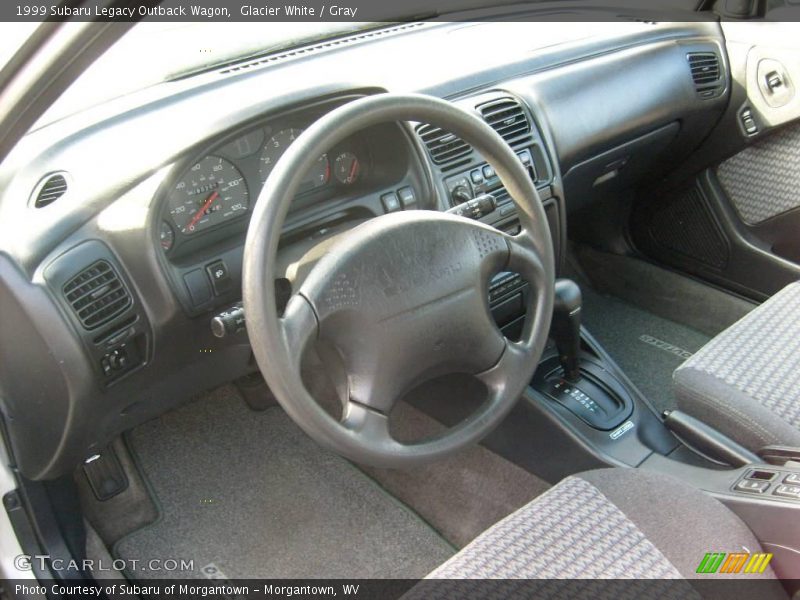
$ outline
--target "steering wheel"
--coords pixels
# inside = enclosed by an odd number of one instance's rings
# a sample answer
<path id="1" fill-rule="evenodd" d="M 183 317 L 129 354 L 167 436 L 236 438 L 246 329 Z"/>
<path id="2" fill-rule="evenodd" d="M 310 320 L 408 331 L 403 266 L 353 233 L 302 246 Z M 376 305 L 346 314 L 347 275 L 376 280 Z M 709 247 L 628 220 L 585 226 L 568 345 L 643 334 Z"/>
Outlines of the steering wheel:
<path id="1" fill-rule="evenodd" d="M 554 278 L 553 248 L 545 213 L 533 183 L 514 152 L 494 130 L 476 116 L 435 97 L 386 93 L 352 101 L 325 115 L 303 132 L 277 162 L 257 200 L 247 234 L 243 268 L 243 297 L 247 331 L 257 363 L 268 385 L 289 416 L 317 442 L 358 463 L 398 468 L 436 460 L 484 438 L 512 408 L 530 380 L 543 351 L 552 314 Z M 352 229 L 318 261 L 279 315 L 274 290 L 277 251 L 285 216 L 303 178 L 320 155 L 355 132 L 377 124 L 395 121 L 415 121 L 433 124 L 462 138 L 490 163 L 518 208 L 521 232 L 513 237 L 470 219 L 428 210 L 399 211 L 376 217 Z M 389 434 L 389 412 L 404 393 L 427 379 L 450 373 L 470 374 L 485 384 L 488 399 L 461 423 L 437 437 L 416 443 L 400 443 Z M 305 388 L 300 374 L 304 349 L 316 339 L 335 347 L 347 374 L 348 396 L 340 421 L 326 412 Z M 503 270 L 518 272 L 531 286 L 521 341 L 507 340 L 493 321 L 487 301 L 490 277 Z"/>

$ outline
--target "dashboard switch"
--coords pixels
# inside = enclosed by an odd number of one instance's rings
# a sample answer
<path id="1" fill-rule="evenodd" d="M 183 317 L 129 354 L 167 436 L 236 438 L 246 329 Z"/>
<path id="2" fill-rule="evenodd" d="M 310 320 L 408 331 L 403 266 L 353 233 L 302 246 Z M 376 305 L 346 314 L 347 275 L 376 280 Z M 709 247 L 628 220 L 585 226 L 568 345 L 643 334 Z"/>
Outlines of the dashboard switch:
<path id="1" fill-rule="evenodd" d="M 398 189 L 398 195 L 404 209 L 408 209 L 414 207 L 416 203 L 416 198 L 414 190 L 409 186 Z"/>
<path id="2" fill-rule="evenodd" d="M 221 295 L 227 292 L 231 289 L 232 283 L 227 267 L 223 260 L 219 260 L 206 266 L 206 271 L 210 279 L 215 295 Z"/>
<path id="3" fill-rule="evenodd" d="M 753 135 L 758 133 L 758 126 L 753 116 L 751 109 L 747 108 L 740 113 L 740 117 L 742 125 L 747 135 Z"/>
<path id="4" fill-rule="evenodd" d="M 395 192 L 392 192 L 381 195 L 381 201 L 386 212 L 394 212 L 400 210 L 401 208 L 400 200 Z"/>

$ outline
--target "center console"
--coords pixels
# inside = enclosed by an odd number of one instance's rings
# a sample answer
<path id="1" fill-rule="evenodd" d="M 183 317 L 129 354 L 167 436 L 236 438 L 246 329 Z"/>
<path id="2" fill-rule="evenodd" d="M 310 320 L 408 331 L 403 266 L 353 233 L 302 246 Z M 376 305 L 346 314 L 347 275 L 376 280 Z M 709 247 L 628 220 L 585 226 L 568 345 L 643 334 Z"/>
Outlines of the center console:
<path id="1" fill-rule="evenodd" d="M 489 438 L 493 449 L 508 456 L 549 480 L 556 481 L 572 473 L 599 467 L 624 466 L 651 470 L 670 475 L 701 489 L 725 504 L 743 520 L 760 541 L 764 552 L 771 554 L 772 568 L 790 593 L 798 591 L 793 586 L 800 578 L 800 448 L 768 447 L 758 456 L 704 423 L 677 411 L 666 411 L 660 419 L 646 400 L 580 323 L 581 295 L 579 287 L 570 280 L 557 280 L 555 288 L 554 310 L 549 343 L 526 394 L 504 426 L 504 431 Z"/>

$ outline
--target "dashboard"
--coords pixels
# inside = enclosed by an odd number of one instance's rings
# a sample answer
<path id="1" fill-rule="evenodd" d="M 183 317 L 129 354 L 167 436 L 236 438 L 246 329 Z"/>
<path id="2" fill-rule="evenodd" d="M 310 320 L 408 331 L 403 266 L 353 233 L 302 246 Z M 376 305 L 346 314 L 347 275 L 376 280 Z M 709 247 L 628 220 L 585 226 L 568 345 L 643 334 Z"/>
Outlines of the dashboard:
<path id="1" fill-rule="evenodd" d="M 425 93 L 443 97 L 483 119 L 501 134 L 527 169 L 544 203 L 559 261 L 564 260 L 568 215 L 679 162 L 708 135 L 726 109 L 730 84 L 724 39 L 717 23 L 630 22 L 564 26 L 556 35 L 547 23 L 411 23 L 299 52 L 168 82 L 32 131 L 0 168 L 0 329 L 7 338 L 27 341 L 20 349 L 0 344 L 0 396 L 6 421 L 13 420 L 10 442 L 22 472 L 32 480 L 61 476 L 121 433 L 203 391 L 255 371 L 246 331 L 211 332 L 213 318 L 234 313 L 241 298 L 241 268 L 249 217 L 272 168 L 297 136 L 321 115 L 359 96 L 386 92 Z M 401 210 L 449 210 L 466 206 L 480 194 L 493 194 L 497 207 L 469 215 L 504 231 L 516 231 L 516 209 L 485 159 L 459 139 L 423 123 L 388 123 L 359 132 L 317 158 L 287 216 L 278 254 L 286 279 L 275 287 L 287 292 L 336 238 L 374 216 Z M 504 272 L 491 285 L 489 301 L 499 326 L 511 337 L 520 323 L 524 283 Z M 722 75 L 712 94 L 701 96 L 693 84 L 687 53 L 713 53 Z M 445 43 L 449 52 L 430 53 Z"/>

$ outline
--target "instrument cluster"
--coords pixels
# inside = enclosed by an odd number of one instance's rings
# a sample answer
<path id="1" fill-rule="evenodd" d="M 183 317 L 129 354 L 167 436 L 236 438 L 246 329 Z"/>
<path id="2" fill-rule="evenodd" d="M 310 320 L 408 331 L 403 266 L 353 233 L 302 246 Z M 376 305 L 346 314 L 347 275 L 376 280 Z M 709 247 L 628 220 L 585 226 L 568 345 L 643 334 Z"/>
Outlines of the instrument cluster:
<path id="1" fill-rule="evenodd" d="M 163 250 L 168 253 L 175 247 L 206 232 L 220 228 L 249 216 L 250 211 L 268 177 L 282 155 L 301 134 L 306 123 L 284 119 L 252 129 L 210 150 L 169 181 L 166 189 L 165 208 L 159 231 L 159 239 Z M 369 184 L 371 172 L 371 158 L 370 141 L 363 135 L 357 135 L 318 157 L 302 182 L 296 197 L 312 203 L 328 201 Z"/>

